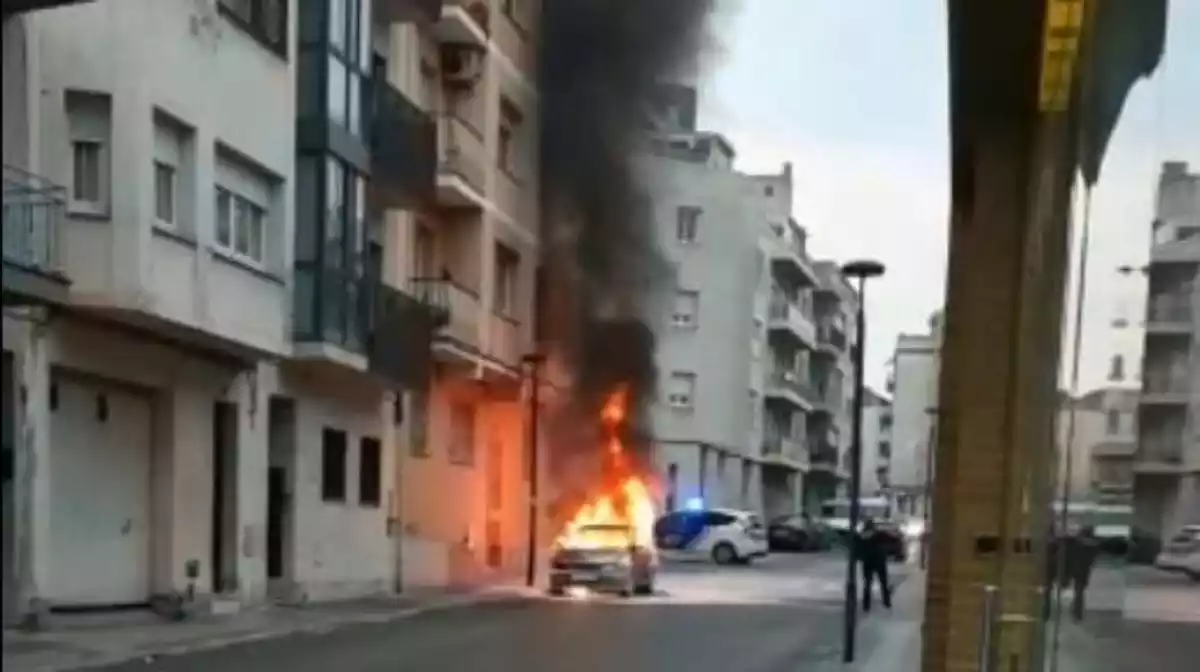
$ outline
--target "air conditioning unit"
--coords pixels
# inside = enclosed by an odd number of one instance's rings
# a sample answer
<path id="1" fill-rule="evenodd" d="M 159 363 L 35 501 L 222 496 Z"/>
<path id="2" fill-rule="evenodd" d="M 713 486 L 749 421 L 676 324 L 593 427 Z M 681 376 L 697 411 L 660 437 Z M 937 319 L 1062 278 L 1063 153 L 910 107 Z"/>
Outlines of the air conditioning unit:
<path id="1" fill-rule="evenodd" d="M 472 86 L 482 78 L 485 57 L 483 50 L 469 47 L 452 46 L 442 49 L 442 77 L 445 83 Z"/>

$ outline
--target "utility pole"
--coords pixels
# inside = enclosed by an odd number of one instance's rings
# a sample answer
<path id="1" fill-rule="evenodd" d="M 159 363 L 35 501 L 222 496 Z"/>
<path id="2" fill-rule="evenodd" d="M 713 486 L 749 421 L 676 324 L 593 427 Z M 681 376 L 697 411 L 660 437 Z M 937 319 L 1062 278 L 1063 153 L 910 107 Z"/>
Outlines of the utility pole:
<path id="1" fill-rule="evenodd" d="M 526 578 L 527 587 L 535 587 L 537 577 L 537 531 L 539 520 L 539 485 L 540 397 L 540 370 L 545 357 L 539 353 L 532 353 L 524 356 L 523 361 L 528 367 L 530 389 L 529 396 L 529 438 L 527 476 L 529 483 L 527 557 Z"/>
<path id="2" fill-rule="evenodd" d="M 849 497 L 850 503 L 848 536 L 847 571 L 845 587 L 843 662 L 850 663 L 855 660 L 858 590 L 856 569 L 858 530 L 861 512 L 862 424 L 864 397 L 864 367 L 867 330 L 865 316 L 866 280 L 884 274 L 884 266 L 877 261 L 854 261 L 843 266 L 842 271 L 844 275 L 858 280 L 856 339 L 854 350 L 854 379 L 850 487 Z"/>

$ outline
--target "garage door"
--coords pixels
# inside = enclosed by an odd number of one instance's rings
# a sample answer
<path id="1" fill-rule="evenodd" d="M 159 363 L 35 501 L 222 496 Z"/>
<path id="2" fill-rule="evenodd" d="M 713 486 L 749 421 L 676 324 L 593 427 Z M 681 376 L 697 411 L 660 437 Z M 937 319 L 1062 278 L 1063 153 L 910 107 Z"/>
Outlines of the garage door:
<path id="1" fill-rule="evenodd" d="M 119 386 L 56 376 L 51 391 L 50 500 L 50 578 L 46 593 L 52 604 L 73 605 L 120 605 L 146 602 L 150 590 L 149 563 L 151 410 L 149 398 Z"/>

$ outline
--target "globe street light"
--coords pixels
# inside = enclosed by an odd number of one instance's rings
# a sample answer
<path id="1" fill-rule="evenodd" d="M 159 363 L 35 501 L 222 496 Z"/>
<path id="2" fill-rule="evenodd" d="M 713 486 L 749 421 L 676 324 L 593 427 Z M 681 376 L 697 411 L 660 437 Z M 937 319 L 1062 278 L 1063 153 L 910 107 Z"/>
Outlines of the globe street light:
<path id="1" fill-rule="evenodd" d="M 858 296 L 856 324 L 857 336 L 854 348 L 854 386 L 851 454 L 849 530 L 849 543 L 845 589 L 843 663 L 854 662 L 858 593 L 856 566 L 856 545 L 861 509 L 860 503 L 862 456 L 862 425 L 864 394 L 864 366 L 867 329 L 865 316 L 866 280 L 884 275 L 885 267 L 881 262 L 870 260 L 854 260 L 842 266 L 841 272 L 845 277 L 857 279 L 856 289 Z"/>

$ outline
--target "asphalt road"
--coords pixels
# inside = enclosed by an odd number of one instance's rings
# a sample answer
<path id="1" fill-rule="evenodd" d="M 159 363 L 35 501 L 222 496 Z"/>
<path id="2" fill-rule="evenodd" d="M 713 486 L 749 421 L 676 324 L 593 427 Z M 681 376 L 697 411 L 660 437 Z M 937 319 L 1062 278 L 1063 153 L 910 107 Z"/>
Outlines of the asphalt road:
<path id="1" fill-rule="evenodd" d="M 637 599 L 533 600 L 440 611 L 386 624 L 347 627 L 324 635 L 301 635 L 105 668 L 111 672 L 402 672 L 410 671 L 465 672 L 491 671 L 500 672 L 798 672 L 837 655 L 842 562 L 835 556 L 775 556 L 760 565 L 746 568 L 683 567 L 670 569 L 660 576 L 658 596 Z"/>

